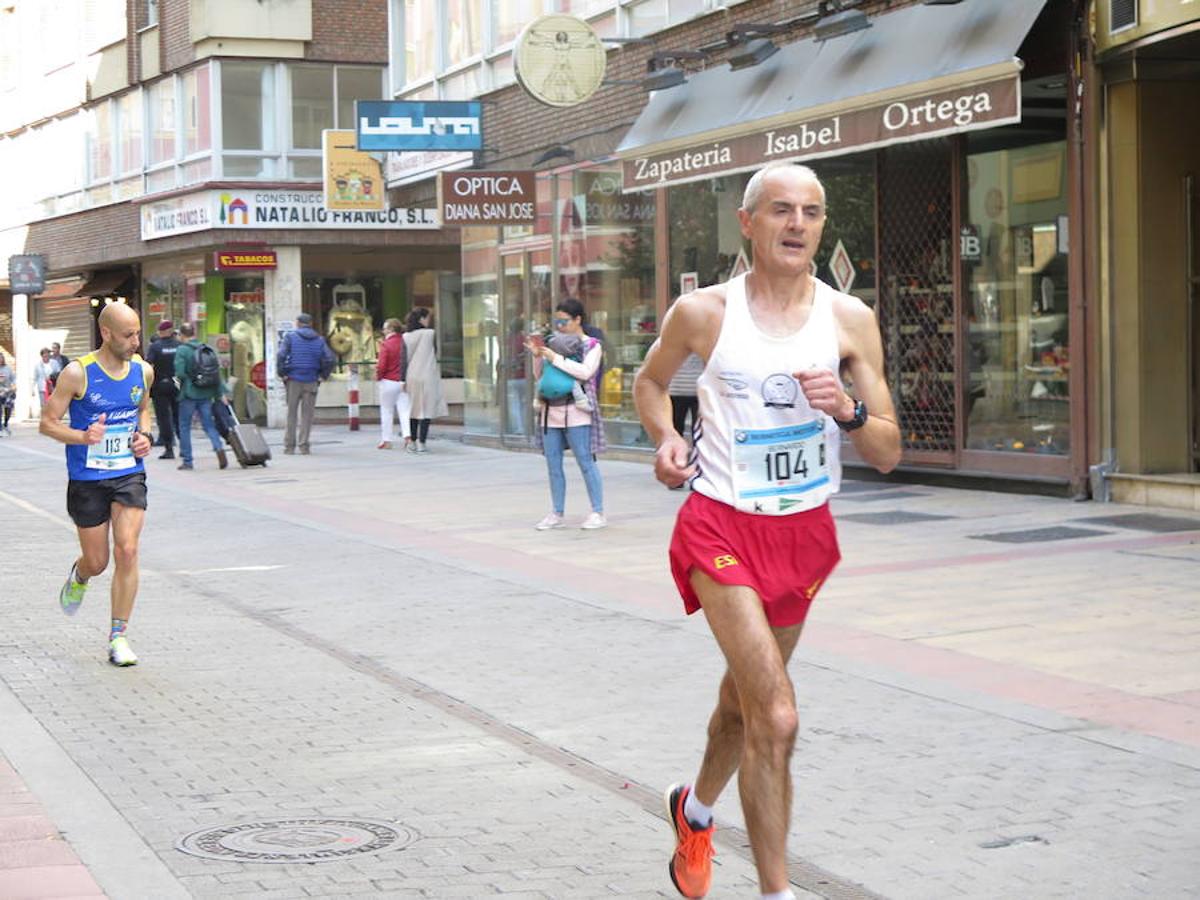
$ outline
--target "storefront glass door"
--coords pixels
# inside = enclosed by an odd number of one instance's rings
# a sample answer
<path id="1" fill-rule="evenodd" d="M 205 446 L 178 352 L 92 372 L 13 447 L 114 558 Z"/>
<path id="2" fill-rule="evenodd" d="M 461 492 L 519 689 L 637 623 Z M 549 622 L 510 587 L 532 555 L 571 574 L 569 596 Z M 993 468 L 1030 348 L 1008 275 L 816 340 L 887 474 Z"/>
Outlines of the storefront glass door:
<path id="1" fill-rule="evenodd" d="M 537 250 L 502 254 L 501 305 L 501 323 L 502 339 L 499 346 L 498 377 L 499 396 L 503 398 L 501 414 L 502 436 L 524 444 L 533 433 L 533 375 L 530 357 L 523 345 L 529 333 L 546 333 L 551 313 L 551 263 L 549 247 Z"/>
<path id="2" fill-rule="evenodd" d="M 965 449 L 1062 456 L 1070 452 L 1070 431 L 1067 222 L 1067 167 L 1065 142 L 1053 142 L 967 154 L 965 178 L 962 247 L 964 303 L 967 316 L 967 361 Z"/>

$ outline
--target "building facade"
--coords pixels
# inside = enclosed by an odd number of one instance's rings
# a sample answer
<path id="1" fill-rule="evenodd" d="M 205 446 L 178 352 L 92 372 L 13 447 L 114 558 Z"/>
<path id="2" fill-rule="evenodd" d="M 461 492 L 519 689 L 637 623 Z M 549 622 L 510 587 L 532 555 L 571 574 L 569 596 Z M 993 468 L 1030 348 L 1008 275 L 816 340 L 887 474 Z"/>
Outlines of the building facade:
<path id="1" fill-rule="evenodd" d="M 1095 4 L 1089 20 L 1098 85 L 1094 98 L 1097 232 L 1095 343 L 1101 364 L 1097 367 L 1096 454 L 1101 478 L 1115 500 L 1200 509 L 1200 118 L 1200 8 L 1183 0 Z"/>
<path id="2" fill-rule="evenodd" d="M 38 345 L 58 339 L 72 358 L 96 345 L 95 317 L 107 302 L 127 302 L 140 310 L 147 344 L 162 320 L 195 322 L 199 337 L 217 347 L 234 382 L 239 414 L 275 425 L 283 418 L 283 391 L 274 369 L 276 344 L 301 311 L 310 313 L 340 358 L 336 374 L 322 388 L 318 404 L 344 420 L 351 369 L 372 372 L 382 321 L 419 305 L 437 309 L 446 375 L 455 385 L 461 372 L 457 236 L 442 233 L 430 209 L 392 207 L 383 213 L 329 212 L 323 192 L 322 132 L 354 127 L 354 102 L 385 96 L 389 17 L 384 3 L 365 0 L 97 0 L 83 5 L 63 0 L 17 0 L 0 11 L 0 170 L 33 176 L 8 179 L 0 240 L 5 254 L 43 254 L 49 280 L 42 294 L 10 301 L 20 371 L 31 372 Z M 386 189 L 365 175 L 355 189 L 370 196 Z M 372 404 L 374 383 L 364 376 L 362 403 Z"/>
<path id="3" fill-rule="evenodd" d="M 1085 261 L 1083 112 L 1073 101 L 1087 74 L 1077 62 L 1085 34 L 1078 4 L 1064 0 L 941 3 L 873 2 L 846 4 L 840 21 L 832 4 L 812 2 L 468 2 L 392 2 L 392 90 L 404 99 L 483 97 L 486 149 L 475 162 L 481 168 L 538 170 L 538 219 L 534 226 L 462 229 L 465 423 L 470 434 L 523 447 L 531 437 L 532 380 L 522 340 L 528 330 L 544 327 L 558 299 L 578 296 L 608 340 L 600 397 L 611 444 L 632 448 L 648 446 L 632 407 L 632 380 L 670 304 L 684 291 L 724 280 L 751 264 L 734 215 L 750 173 L 772 159 L 802 161 L 817 170 L 828 190 L 828 222 L 818 262 L 819 277 L 862 298 L 878 313 L 904 439 L 904 466 L 925 470 L 1038 480 L 1085 490 L 1091 463 Z M 608 48 L 606 84 L 583 104 L 557 109 L 538 102 L 512 80 L 511 52 L 519 10 L 525 21 L 556 11 L 586 19 Z M 830 28 L 855 16 L 854 28 Z"/>

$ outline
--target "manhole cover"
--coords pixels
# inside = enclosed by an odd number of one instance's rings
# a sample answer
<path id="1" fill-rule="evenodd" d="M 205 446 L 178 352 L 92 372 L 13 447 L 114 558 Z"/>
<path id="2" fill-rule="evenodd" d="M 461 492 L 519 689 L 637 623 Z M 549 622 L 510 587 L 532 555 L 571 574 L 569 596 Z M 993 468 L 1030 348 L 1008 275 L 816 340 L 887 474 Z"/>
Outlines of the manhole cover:
<path id="1" fill-rule="evenodd" d="M 1019 531 L 972 535 L 968 536 L 972 539 L 1005 543 L 1038 543 L 1106 535 L 1112 532 L 1068 526 L 1056 526 Z"/>
<path id="2" fill-rule="evenodd" d="M 265 863 L 311 863 L 331 861 L 406 847 L 417 837 L 414 831 L 402 825 L 374 820 L 312 818 L 242 823 L 205 829 L 185 836 L 175 845 L 180 851 L 203 858 L 231 861 Z"/>

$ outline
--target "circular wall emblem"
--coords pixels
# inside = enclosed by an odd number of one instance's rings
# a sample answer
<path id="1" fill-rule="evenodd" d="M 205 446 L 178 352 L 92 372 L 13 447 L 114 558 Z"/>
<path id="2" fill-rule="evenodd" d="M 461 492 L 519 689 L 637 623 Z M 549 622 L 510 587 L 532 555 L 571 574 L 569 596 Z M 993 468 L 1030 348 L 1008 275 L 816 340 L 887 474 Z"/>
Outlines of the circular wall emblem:
<path id="1" fill-rule="evenodd" d="M 517 79 L 524 89 L 537 100 L 554 107 L 569 107 L 585 101 L 599 88 L 605 73 L 607 57 L 603 44 L 587 23 L 570 15 L 552 14 L 537 18 L 523 30 L 516 43 L 514 58 Z"/>
<path id="2" fill-rule="evenodd" d="M 331 861 L 405 847 L 416 839 L 416 832 L 402 825 L 374 820 L 313 818 L 243 823 L 201 830 L 185 836 L 175 845 L 178 850 L 198 857 L 229 861 L 263 863 L 310 863 Z"/>

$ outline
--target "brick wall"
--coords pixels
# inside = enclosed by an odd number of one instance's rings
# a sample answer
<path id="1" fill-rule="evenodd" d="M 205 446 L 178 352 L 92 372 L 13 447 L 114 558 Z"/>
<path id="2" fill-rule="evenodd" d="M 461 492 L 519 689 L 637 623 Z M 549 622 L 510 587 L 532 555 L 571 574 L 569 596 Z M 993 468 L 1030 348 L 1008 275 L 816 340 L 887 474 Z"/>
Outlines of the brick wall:
<path id="1" fill-rule="evenodd" d="M 195 59 L 194 47 L 191 42 L 190 27 L 190 0 L 159 0 L 159 27 L 160 55 L 162 71 L 167 72 L 184 67 Z"/>
<path id="2" fill-rule="evenodd" d="M 312 0 L 313 38 L 306 51 L 306 58 L 312 60 L 386 64 L 388 60 L 387 28 L 388 22 L 386 0 Z"/>
<path id="3" fill-rule="evenodd" d="M 516 84 L 487 95 L 483 109 L 486 144 L 495 149 L 484 154 L 486 168 L 519 168 L 529 166 L 543 150 L 561 142 L 575 149 L 577 161 L 610 155 L 644 106 L 648 95 L 637 86 L 604 86 L 587 103 L 558 112 L 534 100 Z M 653 35 L 653 44 L 623 46 L 609 52 L 606 79 L 640 79 L 646 74 L 646 59 L 659 50 L 692 49 L 721 40 L 734 24 L 779 22 L 804 13 L 814 8 L 814 0 L 754 0 Z M 860 7 L 870 15 L 910 5 L 919 0 L 871 0 Z M 811 38 L 811 29 L 803 26 L 774 39 L 778 44 Z M 705 64 L 708 69 L 724 63 L 728 51 L 713 53 Z M 697 71 L 698 63 L 684 61 L 685 71 Z"/>

